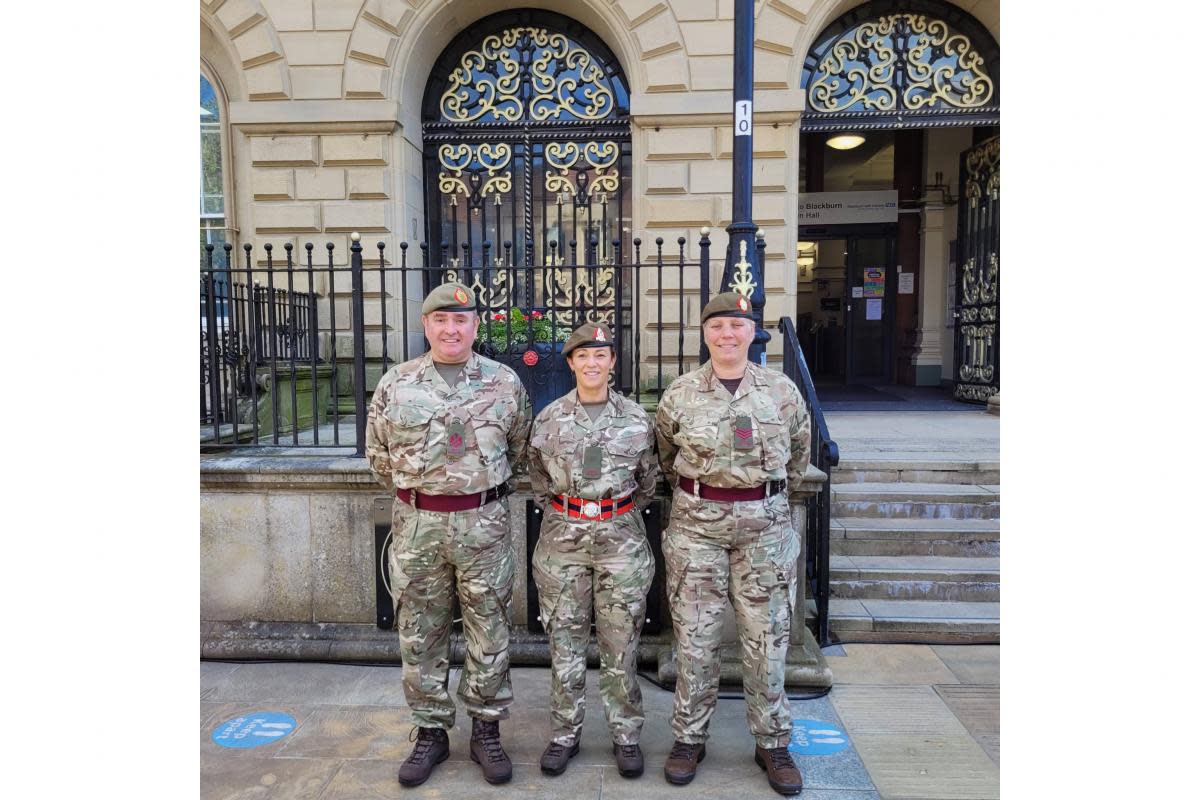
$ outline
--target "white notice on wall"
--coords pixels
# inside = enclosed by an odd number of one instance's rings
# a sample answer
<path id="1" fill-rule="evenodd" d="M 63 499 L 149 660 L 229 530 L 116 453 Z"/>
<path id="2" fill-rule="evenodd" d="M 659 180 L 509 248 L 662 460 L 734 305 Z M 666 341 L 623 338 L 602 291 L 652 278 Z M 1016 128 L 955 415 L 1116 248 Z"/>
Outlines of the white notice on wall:
<path id="1" fill-rule="evenodd" d="M 869 298 L 866 302 L 866 320 L 870 321 L 882 319 L 882 298 Z"/>
<path id="2" fill-rule="evenodd" d="M 914 294 L 914 273 L 908 272 L 910 273 L 900 273 L 899 275 L 898 294 Z"/>
<path id="3" fill-rule="evenodd" d="M 852 298 L 863 298 L 863 286 L 856 286 L 852 288 Z"/>
<path id="4" fill-rule="evenodd" d="M 752 105 L 751 101 L 737 101 L 735 104 L 735 135 L 751 135 L 752 113 Z"/>

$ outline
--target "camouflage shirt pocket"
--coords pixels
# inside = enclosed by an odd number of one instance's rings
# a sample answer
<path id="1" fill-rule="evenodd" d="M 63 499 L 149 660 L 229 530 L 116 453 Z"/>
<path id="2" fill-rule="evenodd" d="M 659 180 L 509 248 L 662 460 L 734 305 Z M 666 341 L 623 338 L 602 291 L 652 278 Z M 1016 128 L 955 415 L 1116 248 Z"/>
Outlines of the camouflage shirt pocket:
<path id="1" fill-rule="evenodd" d="M 684 459 L 699 467 L 702 473 L 708 471 L 725 442 L 727 428 L 723 415 L 717 412 L 702 411 L 698 413 L 685 414 L 681 417 L 679 430 L 676 434 L 676 442 Z"/>
<path id="2" fill-rule="evenodd" d="M 790 437 L 787 424 L 773 405 L 761 404 L 754 409 L 754 416 L 762 449 L 762 466 L 765 472 L 785 468 L 790 456 Z"/>
<path id="3" fill-rule="evenodd" d="M 388 446 L 392 464 L 394 470 L 410 474 L 418 474 L 423 471 L 426 461 L 427 449 L 426 444 L 437 408 L 420 392 L 401 392 L 392 398 L 385 412 L 389 423 L 389 439 Z"/>

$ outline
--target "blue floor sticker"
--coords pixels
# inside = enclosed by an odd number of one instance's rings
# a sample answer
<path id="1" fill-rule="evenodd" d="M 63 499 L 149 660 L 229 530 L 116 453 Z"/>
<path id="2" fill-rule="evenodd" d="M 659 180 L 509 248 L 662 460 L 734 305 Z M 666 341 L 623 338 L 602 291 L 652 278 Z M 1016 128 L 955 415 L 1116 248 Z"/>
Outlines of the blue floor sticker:
<path id="1" fill-rule="evenodd" d="M 296 727 L 296 720 L 285 712 L 263 711 L 237 717 L 227 721 L 216 728 L 212 735 L 213 742 L 223 747 L 244 749 L 258 747 L 278 741 L 292 732 Z"/>
<path id="2" fill-rule="evenodd" d="M 788 747 L 789 752 L 799 755 L 832 755 L 849 747 L 849 737 L 834 724 L 812 719 L 794 719 L 792 734 Z"/>

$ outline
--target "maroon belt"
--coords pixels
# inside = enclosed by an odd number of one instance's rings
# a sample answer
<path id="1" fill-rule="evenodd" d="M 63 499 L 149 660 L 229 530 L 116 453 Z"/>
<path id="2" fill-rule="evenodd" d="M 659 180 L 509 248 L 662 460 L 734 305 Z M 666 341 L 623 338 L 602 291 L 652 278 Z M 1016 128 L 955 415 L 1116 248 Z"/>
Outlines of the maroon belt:
<path id="1" fill-rule="evenodd" d="M 757 500 L 761 500 L 779 493 L 786 487 L 786 480 L 776 480 L 751 488 L 727 488 L 715 487 L 696 482 L 689 478 L 680 476 L 678 480 L 678 488 L 690 494 L 697 495 L 703 499 L 725 502 L 735 502 Z M 698 485 L 699 492 L 696 491 Z"/>
<path id="2" fill-rule="evenodd" d="M 581 519 L 600 520 L 606 520 L 625 513 L 633 508 L 633 493 L 622 498 L 614 499 L 589 500 L 570 496 L 559 495 L 551 497 L 551 505 L 555 510 L 566 513 L 569 517 Z"/>
<path id="3" fill-rule="evenodd" d="M 505 483 L 484 492 L 462 495 L 434 495 L 407 489 L 396 489 L 396 497 L 420 510 L 447 512 L 461 511 L 479 508 L 505 496 L 509 490 Z"/>

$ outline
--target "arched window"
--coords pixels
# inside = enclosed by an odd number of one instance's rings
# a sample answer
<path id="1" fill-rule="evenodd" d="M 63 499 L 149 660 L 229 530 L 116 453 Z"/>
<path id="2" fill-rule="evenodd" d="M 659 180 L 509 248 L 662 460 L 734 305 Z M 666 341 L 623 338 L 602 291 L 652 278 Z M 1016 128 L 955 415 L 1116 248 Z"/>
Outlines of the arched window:
<path id="1" fill-rule="evenodd" d="M 938 0 L 875 0 L 845 14 L 821 32 L 806 58 L 802 79 L 807 109 L 800 123 L 803 130 L 820 131 L 852 129 L 997 125 L 999 121 L 999 45 L 979 22 L 962 10 Z"/>
<path id="2" fill-rule="evenodd" d="M 227 212 L 226 208 L 224 156 L 222 142 L 222 104 L 214 84 L 201 71 L 200 80 L 200 249 L 201 266 L 205 265 L 205 244 L 214 244 L 215 253 L 220 254 L 227 239 Z"/>
<path id="3" fill-rule="evenodd" d="M 629 221 L 632 197 L 628 86 L 615 56 L 596 35 L 575 21 L 547 11 L 520 10 L 490 16 L 468 27 L 451 42 L 432 70 L 423 103 L 426 207 L 431 257 L 466 267 L 484 266 L 483 242 L 490 242 L 489 264 L 544 265 L 561 258 L 581 264 L 611 264 L 632 246 Z M 447 245 L 445 254 L 436 252 L 442 242 Z"/>

